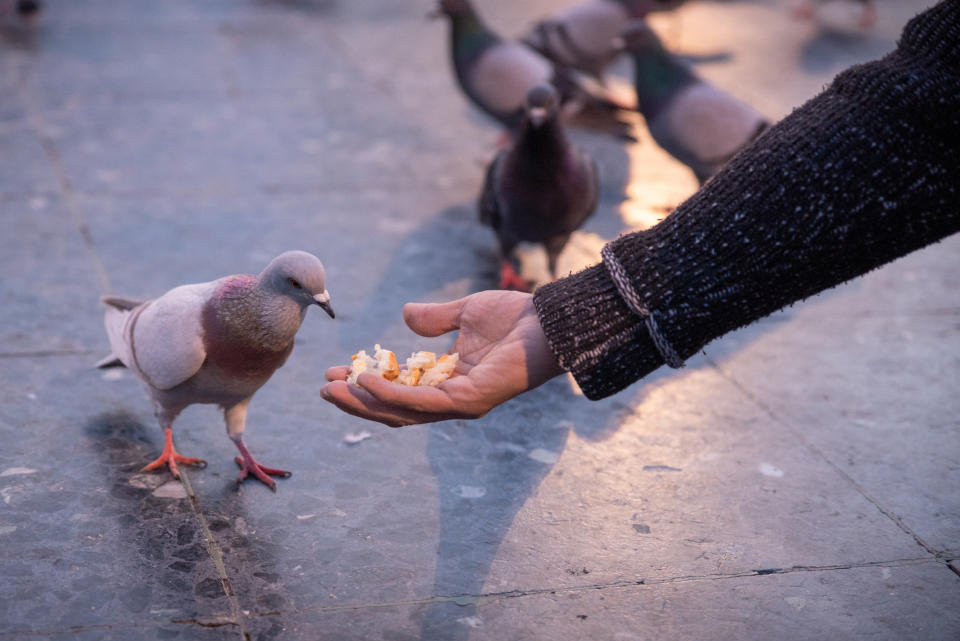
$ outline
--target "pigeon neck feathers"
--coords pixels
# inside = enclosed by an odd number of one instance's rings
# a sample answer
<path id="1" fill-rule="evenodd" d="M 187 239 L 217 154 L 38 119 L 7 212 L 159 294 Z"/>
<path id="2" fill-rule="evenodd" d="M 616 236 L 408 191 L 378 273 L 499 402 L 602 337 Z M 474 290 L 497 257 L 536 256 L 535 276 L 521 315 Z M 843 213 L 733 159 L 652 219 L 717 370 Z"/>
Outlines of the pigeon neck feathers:
<path id="1" fill-rule="evenodd" d="M 680 90 L 699 81 L 695 74 L 686 65 L 664 49 L 657 41 L 640 51 L 634 51 L 634 81 L 637 98 L 638 108 L 648 120 L 654 118 Z"/>
<path id="2" fill-rule="evenodd" d="M 209 349 L 219 344 L 230 345 L 235 349 L 248 355 L 255 353 L 267 355 L 285 352 L 292 346 L 293 339 L 302 322 L 307 310 L 291 298 L 269 291 L 267 282 L 261 277 L 249 275 L 237 275 L 225 278 L 205 306 L 203 312 L 204 339 Z"/>
<path id="3" fill-rule="evenodd" d="M 455 65 L 458 69 L 469 65 L 475 61 L 489 48 L 499 43 L 499 38 L 487 28 L 476 13 L 472 11 L 450 15 L 452 29 L 452 51 Z"/>
<path id="4" fill-rule="evenodd" d="M 507 161 L 511 171 L 524 175 L 531 179 L 543 178 L 548 181 L 554 177 L 567 157 L 568 142 L 555 113 L 547 120 L 537 127 L 528 120 L 524 124 L 519 138 L 509 154 Z"/>

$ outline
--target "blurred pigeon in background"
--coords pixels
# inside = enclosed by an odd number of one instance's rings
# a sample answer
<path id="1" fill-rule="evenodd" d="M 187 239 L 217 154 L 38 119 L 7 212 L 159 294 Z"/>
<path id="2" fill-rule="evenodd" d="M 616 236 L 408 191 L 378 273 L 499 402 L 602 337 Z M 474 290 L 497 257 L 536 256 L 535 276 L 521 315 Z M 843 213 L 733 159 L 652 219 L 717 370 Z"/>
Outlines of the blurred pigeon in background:
<path id="1" fill-rule="evenodd" d="M 559 65 L 586 73 L 602 82 L 604 70 L 622 53 L 622 49 L 613 45 L 631 20 L 643 18 L 650 12 L 674 8 L 682 4 L 684 0 L 585 0 L 565 8 L 545 19 L 537 22 L 523 39 L 524 43 Z"/>
<path id="2" fill-rule="evenodd" d="M 582 123 L 608 132 L 618 137 L 632 140 L 629 123 L 618 120 L 615 115 L 623 108 L 606 97 L 592 94 L 567 71 L 555 67 L 553 63 L 525 45 L 503 40 L 486 26 L 473 7 L 469 0 L 439 0 L 434 16 L 446 15 L 451 22 L 450 41 L 453 66 L 460 87 L 475 106 L 502 124 L 513 137 L 518 133 L 524 121 L 524 102 L 526 94 L 532 87 L 546 83 L 552 84 L 558 89 L 565 116 L 583 116 Z"/>
<path id="3" fill-rule="evenodd" d="M 17 12 L 24 16 L 28 16 L 38 13 L 41 7 L 39 0 L 18 0 L 17 5 Z"/>
<path id="4" fill-rule="evenodd" d="M 21 18 L 30 19 L 36 16 L 42 8 L 40 0 L 16 0 L 12 3 L 5 0 L 0 0 L 0 18 L 12 7 Z"/>
<path id="5" fill-rule="evenodd" d="M 493 228 L 499 242 L 501 253 L 500 288 L 529 291 L 531 284 L 518 276 L 514 251 L 519 242 L 541 243 L 545 246 L 551 277 L 556 278 L 557 258 L 573 232 L 587 220 L 597 207 L 599 188 L 596 164 L 589 155 L 569 143 L 558 118 L 558 94 L 551 85 L 539 85 L 528 91 L 523 125 L 517 140 L 510 148 L 501 150 L 488 168 L 478 207 L 481 222 Z"/>
<path id="6" fill-rule="evenodd" d="M 799 0 L 794 6 L 794 15 L 799 18 L 815 20 L 826 28 L 841 31 L 870 29 L 876 22 L 877 16 L 874 0 Z"/>
<path id="7" fill-rule="evenodd" d="M 769 127 L 769 122 L 754 108 L 702 80 L 684 63 L 665 49 L 655 32 L 644 21 L 635 21 L 623 34 L 624 47 L 633 56 L 638 110 L 644 115 L 652 136 L 659 145 L 691 169 L 701 185 L 723 167 L 732 157 Z"/>
<path id="8" fill-rule="evenodd" d="M 248 405 L 253 395 L 287 359 L 293 349 L 294 339 L 309 306 L 316 303 L 333 318 L 323 265 L 314 255 L 300 251 L 288 251 L 273 259 L 259 275 L 232 275 L 207 283 L 180 286 L 155 299 L 142 302 L 108 295 L 101 300 L 106 304 L 105 323 L 112 353 L 96 365 L 100 367 L 127 366 L 144 382 L 152 398 L 156 414 L 165 433 L 165 446 L 162 455 L 143 469 L 149 471 L 167 464 L 175 477 L 179 478 L 177 463 L 204 465 L 202 460 L 179 455 L 172 444 L 172 424 L 185 407 L 196 403 L 218 404 L 224 411 L 228 434 L 242 455 L 235 460 L 242 470 L 238 483 L 251 474 L 275 491 L 275 483 L 269 475 L 288 477 L 291 473 L 259 465 L 242 440 Z"/>

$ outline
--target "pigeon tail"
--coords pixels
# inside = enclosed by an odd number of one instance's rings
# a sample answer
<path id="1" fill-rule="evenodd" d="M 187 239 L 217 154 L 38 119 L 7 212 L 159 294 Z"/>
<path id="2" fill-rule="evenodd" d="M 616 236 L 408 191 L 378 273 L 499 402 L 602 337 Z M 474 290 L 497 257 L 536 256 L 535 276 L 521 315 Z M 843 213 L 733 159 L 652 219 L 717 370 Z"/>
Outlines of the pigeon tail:
<path id="1" fill-rule="evenodd" d="M 142 304 L 144 301 L 118 296 L 107 295 L 101 297 L 101 302 L 104 304 L 123 311 L 128 311 Z"/>
<path id="2" fill-rule="evenodd" d="M 111 353 L 92 366 L 97 369 L 106 369 L 116 367 L 126 367 L 124 363 L 115 354 Z"/>

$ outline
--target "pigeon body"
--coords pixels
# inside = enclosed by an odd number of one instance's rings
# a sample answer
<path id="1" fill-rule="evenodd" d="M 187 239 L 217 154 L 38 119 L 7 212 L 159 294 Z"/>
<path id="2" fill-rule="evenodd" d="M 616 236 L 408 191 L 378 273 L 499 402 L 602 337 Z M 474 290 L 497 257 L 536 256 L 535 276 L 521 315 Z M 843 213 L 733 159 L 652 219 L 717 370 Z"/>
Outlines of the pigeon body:
<path id="1" fill-rule="evenodd" d="M 555 67 L 551 61 L 524 45 L 504 40 L 487 27 L 468 0 L 439 0 L 437 15 L 446 15 L 451 23 L 450 48 L 453 66 L 459 86 L 476 107 L 503 125 L 511 134 L 516 135 L 522 125 L 524 117 L 524 102 L 527 92 L 535 86 L 549 83 L 558 88 L 562 102 L 573 110 L 591 110 L 607 115 L 607 122 L 598 122 L 597 127 L 605 129 L 620 137 L 629 137 L 626 125 L 613 116 L 620 107 L 602 96 L 595 96 L 582 87 L 572 75 Z"/>
<path id="2" fill-rule="evenodd" d="M 285 363 L 293 348 L 295 336 L 310 304 L 318 304 L 333 316 L 325 283 L 325 272 L 319 260 L 307 252 L 293 251 L 279 255 L 258 275 L 233 275 L 210 282 L 176 287 L 156 299 L 142 302 L 118 297 L 105 297 L 105 324 L 112 352 L 99 366 L 124 365 L 145 383 L 168 441 L 163 455 L 146 468 L 150 470 L 167 463 L 177 477 L 176 462 L 200 463 L 198 459 L 185 459 L 174 452 L 170 432 L 175 418 L 191 404 L 217 404 L 224 410 L 228 433 L 240 451 L 241 480 L 251 473 L 272 488 L 276 487 L 269 473 L 285 476 L 289 473 L 260 466 L 248 452 L 242 439 L 247 407 L 254 393 Z"/>
<path id="3" fill-rule="evenodd" d="M 526 44 L 557 64 L 584 72 L 602 81 L 604 71 L 622 52 L 622 48 L 616 46 L 615 42 L 631 20 L 643 18 L 650 12 L 674 7 L 682 3 L 675 0 L 585 0 L 568 7 L 535 24 L 523 40 Z"/>
<path id="4" fill-rule="evenodd" d="M 550 85 L 541 85 L 529 90 L 522 129 L 515 143 L 498 154 L 488 168 L 478 207 L 481 222 L 493 228 L 499 242 L 502 259 L 500 288 L 528 290 L 530 286 L 516 274 L 514 251 L 519 242 L 542 243 L 546 249 L 550 273 L 555 279 L 557 258 L 573 232 L 581 226 L 596 209 L 599 189 L 596 165 L 591 157 L 568 142 L 558 118 L 557 108 L 558 98 L 556 91 Z"/>
<path id="5" fill-rule="evenodd" d="M 689 67 L 666 50 L 652 29 L 640 21 L 624 32 L 625 48 L 633 55 L 638 109 L 644 116 L 652 136 L 659 145 L 689 167 L 702 184 L 719 170 L 743 147 L 752 141 L 770 125 L 754 108 L 699 78 Z"/>

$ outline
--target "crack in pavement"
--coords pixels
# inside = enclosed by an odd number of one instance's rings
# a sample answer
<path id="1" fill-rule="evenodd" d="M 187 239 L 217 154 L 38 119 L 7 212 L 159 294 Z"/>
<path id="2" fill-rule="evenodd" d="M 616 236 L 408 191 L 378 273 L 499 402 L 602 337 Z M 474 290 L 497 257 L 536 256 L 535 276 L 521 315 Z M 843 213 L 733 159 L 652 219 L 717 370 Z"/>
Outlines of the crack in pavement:
<path id="1" fill-rule="evenodd" d="M 814 566 L 793 566 L 785 568 L 757 569 L 725 574 L 690 575 L 652 579 L 641 578 L 576 586 L 564 586 L 470 594 L 441 595 L 419 599 L 309 607 L 289 610 L 245 613 L 240 609 L 232 590 L 228 592 L 228 597 L 236 608 L 232 616 L 180 619 L 132 623 L 128 622 L 41 630 L 0 632 L 0 638 L 11 636 L 43 636 L 78 633 L 88 631 L 151 627 L 165 624 L 192 625 L 208 628 L 236 626 L 240 629 L 242 639 L 246 640 L 250 638 L 243 624 L 243 617 L 260 618 L 311 613 L 329 613 L 383 608 L 451 603 L 462 606 L 483 602 L 534 596 L 636 587 L 648 587 L 689 582 L 712 581 L 803 572 L 825 572 L 877 567 L 901 567 L 940 563 L 936 560 L 923 557 L 916 558 Z M 218 546 L 212 541 L 212 548 L 216 551 L 218 572 L 222 571 L 226 589 L 230 589 Z M 188 494 L 192 502 L 194 496 L 187 480 Z M 200 520 L 207 533 L 205 518 Z M 960 570 L 950 568 L 959 574 Z"/>
<path id="2" fill-rule="evenodd" d="M 249 638 L 245 628 L 243 616 L 238 598 L 232 589 L 223 559 L 223 555 L 198 504 L 188 475 L 184 469 L 180 471 L 180 480 L 186 491 L 192 509 L 202 529 L 208 554 L 215 565 L 221 584 L 231 606 L 233 621 L 218 624 L 223 625 L 231 624 L 239 626 L 241 639 L 245 640 Z"/>
<path id="3" fill-rule="evenodd" d="M 725 580 L 755 576 L 765 576 L 773 574 L 787 574 L 801 572 L 824 572 L 876 567 L 899 567 L 937 563 L 932 558 L 921 558 L 903 559 L 817 566 L 793 566 L 786 568 L 758 569 L 726 574 L 700 575 L 692 575 L 651 579 L 641 578 L 576 586 L 552 587 L 471 594 L 441 595 L 419 599 L 371 603 L 361 603 L 310 607 L 291 610 L 247 614 L 250 618 L 309 613 L 334 612 L 443 603 L 453 603 L 464 606 L 486 601 L 542 595 L 635 587 L 640 586 L 646 587 L 687 582 Z"/>

